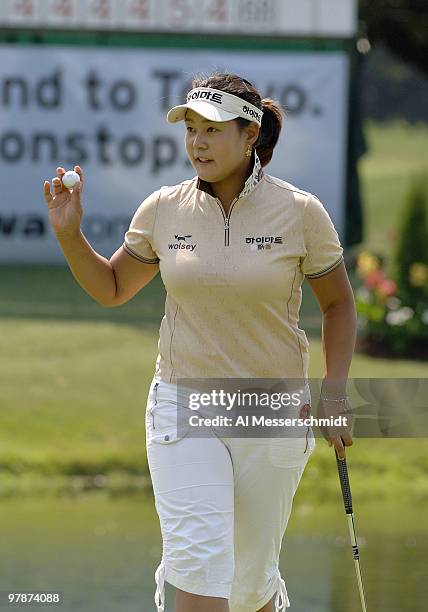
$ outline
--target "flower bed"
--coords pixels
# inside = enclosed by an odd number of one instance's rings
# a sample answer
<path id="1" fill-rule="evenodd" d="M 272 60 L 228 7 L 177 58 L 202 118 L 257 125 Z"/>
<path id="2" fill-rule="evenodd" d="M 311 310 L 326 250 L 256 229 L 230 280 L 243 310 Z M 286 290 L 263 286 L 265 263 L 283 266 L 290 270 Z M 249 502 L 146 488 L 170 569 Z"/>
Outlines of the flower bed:
<path id="1" fill-rule="evenodd" d="M 396 281 L 388 277 L 383 269 L 383 262 L 379 257 L 364 250 L 357 258 L 357 276 L 362 279 L 362 285 L 355 291 L 356 303 L 360 335 L 358 340 L 357 349 L 373 355 L 393 357 L 401 357 L 405 356 L 428 359 L 428 305 L 426 300 L 416 300 L 411 303 L 401 295 Z M 419 288 L 423 294 L 428 284 L 428 265 L 422 262 L 413 262 L 408 269 L 408 282 L 411 287 Z"/>

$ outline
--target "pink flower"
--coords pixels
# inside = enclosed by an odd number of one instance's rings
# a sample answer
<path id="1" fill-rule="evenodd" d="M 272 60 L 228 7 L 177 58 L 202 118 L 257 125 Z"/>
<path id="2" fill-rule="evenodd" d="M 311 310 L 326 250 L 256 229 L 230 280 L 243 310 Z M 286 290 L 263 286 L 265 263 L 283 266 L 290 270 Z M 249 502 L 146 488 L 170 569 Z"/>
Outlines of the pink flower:
<path id="1" fill-rule="evenodd" d="M 374 270 L 367 274 L 367 275 L 364 281 L 364 285 L 369 288 L 374 288 L 384 281 L 387 280 L 385 274 L 380 270 Z"/>
<path id="2" fill-rule="evenodd" d="M 378 284 L 377 289 L 377 290 L 381 296 L 388 297 L 393 295 L 396 293 L 397 289 L 396 283 L 394 281 L 387 279 L 385 279 Z"/>

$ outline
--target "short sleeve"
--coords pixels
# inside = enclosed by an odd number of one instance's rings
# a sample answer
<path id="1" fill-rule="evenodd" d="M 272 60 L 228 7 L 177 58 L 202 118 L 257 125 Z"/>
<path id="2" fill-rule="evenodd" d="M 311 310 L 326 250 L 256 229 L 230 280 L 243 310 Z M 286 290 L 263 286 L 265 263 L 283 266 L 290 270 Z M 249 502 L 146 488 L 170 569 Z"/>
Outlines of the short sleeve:
<path id="1" fill-rule="evenodd" d="M 337 233 L 328 213 L 321 202 L 316 196 L 310 195 L 307 199 L 303 215 L 304 238 L 306 255 L 301 259 L 301 269 L 304 275 L 308 278 L 318 278 L 330 272 L 340 265 L 343 260 L 343 250 Z"/>
<path id="2" fill-rule="evenodd" d="M 157 263 L 160 261 L 156 253 L 153 249 L 153 233 L 155 222 L 157 207 L 160 195 L 160 190 L 157 190 L 147 197 L 140 205 L 136 211 L 131 221 L 128 231 L 125 233 L 123 247 L 128 254 L 145 263 Z"/>

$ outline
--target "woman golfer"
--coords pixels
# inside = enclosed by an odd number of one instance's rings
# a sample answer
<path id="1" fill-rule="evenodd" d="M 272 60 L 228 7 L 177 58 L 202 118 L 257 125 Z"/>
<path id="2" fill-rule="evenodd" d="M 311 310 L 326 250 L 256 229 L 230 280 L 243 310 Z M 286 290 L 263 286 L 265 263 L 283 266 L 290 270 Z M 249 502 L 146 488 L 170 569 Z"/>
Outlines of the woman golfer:
<path id="1" fill-rule="evenodd" d="M 323 312 L 323 337 L 325 361 L 323 392 L 333 404 L 343 402 L 343 390 L 328 381 L 347 380 L 355 339 L 355 309 L 338 236 L 326 211 L 317 197 L 265 172 L 280 134 L 283 118 L 279 105 L 271 99 L 263 99 L 255 86 L 235 74 L 214 74 L 205 79 L 195 78 L 185 104 L 172 108 L 166 117 L 169 122 L 185 121 L 185 150 L 198 175 L 173 186 L 164 186 L 147 197 L 136 210 L 123 244 L 108 261 L 93 250 L 81 232 L 83 172 L 76 166 L 82 182 L 71 192 L 62 185 L 63 168 L 57 168 L 57 177 L 43 186 L 52 225 L 75 279 L 99 304 L 109 307 L 125 304 L 160 271 L 167 293 L 164 316 L 161 324 L 155 372 L 150 388 L 146 414 L 147 454 L 163 541 L 162 559 L 155 573 L 157 612 L 165 611 L 165 581 L 176 587 L 176 612 L 280 612 L 290 605 L 279 565 L 281 544 L 291 511 L 293 497 L 315 443 L 313 434 L 294 438 L 196 437 L 177 427 L 178 380 L 183 379 L 307 379 L 308 369 L 308 341 L 298 326 L 302 282 L 306 276 Z M 346 428 L 341 435 L 324 434 L 330 446 L 334 444 L 341 458 L 353 439 Z M 308 414 L 310 397 L 298 409 Z"/>

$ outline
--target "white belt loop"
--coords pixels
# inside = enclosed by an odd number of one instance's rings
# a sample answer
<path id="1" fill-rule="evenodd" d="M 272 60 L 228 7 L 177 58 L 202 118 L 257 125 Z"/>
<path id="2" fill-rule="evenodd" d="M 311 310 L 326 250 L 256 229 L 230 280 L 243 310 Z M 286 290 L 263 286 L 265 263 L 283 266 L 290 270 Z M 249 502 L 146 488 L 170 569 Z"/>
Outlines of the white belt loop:
<path id="1" fill-rule="evenodd" d="M 155 603 L 157 608 L 157 612 L 165 612 L 165 593 L 164 578 L 165 570 L 163 557 L 160 563 L 155 572 L 156 590 L 154 598 Z"/>
<path id="2" fill-rule="evenodd" d="M 276 596 L 275 601 L 275 612 L 279 612 L 286 609 L 288 607 L 290 607 L 290 603 L 287 592 L 284 580 L 283 581 L 278 567 L 278 573 L 279 585 Z"/>

